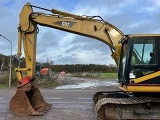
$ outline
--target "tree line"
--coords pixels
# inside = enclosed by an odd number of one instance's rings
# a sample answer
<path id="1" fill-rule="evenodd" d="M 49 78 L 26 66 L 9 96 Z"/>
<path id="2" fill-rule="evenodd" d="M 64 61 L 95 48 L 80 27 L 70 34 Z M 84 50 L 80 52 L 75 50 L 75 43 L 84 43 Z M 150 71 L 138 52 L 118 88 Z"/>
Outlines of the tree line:
<path id="1" fill-rule="evenodd" d="M 38 62 L 36 62 L 36 69 L 37 71 L 41 69 L 42 68 L 48 68 L 52 71 L 57 72 L 61 72 L 61 71 L 73 73 L 74 72 L 117 72 L 117 67 L 114 65 L 107 65 L 91 64 L 70 64 L 58 65 L 53 63 L 55 62 L 47 60 L 47 61 L 42 63 Z M 9 70 L 9 66 L 10 56 L 7 56 L 0 54 L 0 60 L 1 70 L 5 71 L 8 70 Z M 19 61 L 16 56 L 17 55 L 13 55 L 12 58 L 12 69 L 16 68 L 17 66 L 18 68 L 19 62 L 20 61 L 20 63 L 21 67 L 25 67 L 26 66 L 25 59 L 24 57 L 20 58 L 20 59 Z"/>
<path id="2" fill-rule="evenodd" d="M 43 67 L 45 67 L 49 68 L 53 71 L 60 72 L 62 71 L 71 73 L 76 72 L 93 72 L 91 73 L 96 72 L 117 72 L 117 67 L 113 65 L 107 65 L 91 64 L 73 64 L 57 65 L 50 65 L 46 63 L 43 63 Z"/>

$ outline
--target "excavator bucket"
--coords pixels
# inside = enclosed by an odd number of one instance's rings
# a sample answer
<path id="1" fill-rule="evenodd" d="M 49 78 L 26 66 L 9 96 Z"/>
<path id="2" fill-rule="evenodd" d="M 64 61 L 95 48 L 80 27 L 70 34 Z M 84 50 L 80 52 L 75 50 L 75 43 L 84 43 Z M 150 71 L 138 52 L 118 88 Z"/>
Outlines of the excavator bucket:
<path id="1" fill-rule="evenodd" d="M 11 110 L 14 114 L 19 115 L 42 115 L 49 110 L 50 107 L 51 109 L 51 105 L 44 101 L 44 100 L 41 93 L 37 87 L 31 85 L 31 83 L 28 83 L 24 85 L 17 89 L 16 93 L 12 98 L 10 102 L 10 112 Z"/>

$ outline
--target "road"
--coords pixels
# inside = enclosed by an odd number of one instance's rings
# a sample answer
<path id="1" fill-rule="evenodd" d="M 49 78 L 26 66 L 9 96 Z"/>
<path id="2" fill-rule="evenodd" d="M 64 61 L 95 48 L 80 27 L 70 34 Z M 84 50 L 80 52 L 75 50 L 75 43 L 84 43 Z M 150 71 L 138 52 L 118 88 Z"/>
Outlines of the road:
<path id="1" fill-rule="evenodd" d="M 43 116 L 17 116 L 12 114 L 9 110 L 9 102 L 12 96 L 15 94 L 16 90 L 15 88 L 11 88 L 7 89 L 1 89 L 0 92 L 0 120 L 29 120 L 27 119 L 34 120 L 96 120 L 96 115 L 94 109 L 94 105 L 92 99 L 92 95 L 94 94 L 95 90 L 86 90 L 88 89 L 80 90 L 64 90 L 46 89 L 40 89 L 41 92 L 46 102 L 53 104 L 53 107 Z"/>

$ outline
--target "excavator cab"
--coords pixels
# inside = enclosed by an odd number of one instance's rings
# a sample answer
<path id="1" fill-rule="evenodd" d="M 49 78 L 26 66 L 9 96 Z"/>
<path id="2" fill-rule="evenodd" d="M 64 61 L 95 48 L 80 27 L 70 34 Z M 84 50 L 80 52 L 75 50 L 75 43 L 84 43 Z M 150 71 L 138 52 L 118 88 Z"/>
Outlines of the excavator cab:
<path id="1" fill-rule="evenodd" d="M 93 99 L 96 104 L 96 108 L 97 112 L 98 120 L 115 119 L 159 119 L 160 117 L 160 93 L 159 95 L 160 89 L 160 67 L 159 63 L 160 57 L 157 55 L 159 55 L 160 47 L 160 35 L 151 35 L 146 34 L 148 35 L 133 35 L 125 36 L 128 38 L 120 42 L 122 43 L 120 59 L 118 74 L 118 79 L 120 91 L 100 91 L 96 93 L 93 97 Z"/>
<path id="2" fill-rule="evenodd" d="M 120 83 L 122 87 L 120 87 L 123 91 L 132 92 L 153 92 L 154 88 L 151 88 L 151 86 L 155 87 L 159 85 L 160 85 L 160 81 L 159 80 L 160 78 L 159 73 L 158 71 L 160 67 L 158 64 L 159 59 L 158 55 L 159 47 L 159 36 L 157 35 L 130 35 L 128 38 L 128 40 L 123 42 L 122 45 L 121 57 L 122 59 L 120 60 L 118 78 L 119 76 L 119 83 Z M 158 92 L 159 89 L 160 91 L 160 88 L 159 87 L 157 91 L 154 92 Z M 149 77 L 144 77 L 147 76 Z"/>

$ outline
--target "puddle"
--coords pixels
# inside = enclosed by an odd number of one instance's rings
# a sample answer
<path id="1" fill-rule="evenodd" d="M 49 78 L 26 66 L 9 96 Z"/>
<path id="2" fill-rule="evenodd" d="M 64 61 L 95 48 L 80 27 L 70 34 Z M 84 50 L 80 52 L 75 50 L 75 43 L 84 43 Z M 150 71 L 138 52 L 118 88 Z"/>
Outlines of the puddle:
<path id="1" fill-rule="evenodd" d="M 65 85 L 54 88 L 56 89 L 82 89 L 94 87 L 103 86 L 113 86 L 118 85 L 117 81 L 90 81 L 82 83 L 81 83 L 70 85 Z"/>

